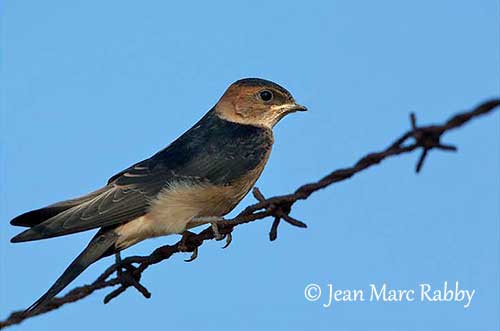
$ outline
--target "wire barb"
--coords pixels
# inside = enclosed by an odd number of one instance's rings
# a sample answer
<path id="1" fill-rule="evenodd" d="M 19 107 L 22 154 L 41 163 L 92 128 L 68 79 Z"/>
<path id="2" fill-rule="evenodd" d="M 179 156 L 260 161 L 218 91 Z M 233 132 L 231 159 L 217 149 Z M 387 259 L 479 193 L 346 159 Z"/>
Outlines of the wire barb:
<path id="1" fill-rule="evenodd" d="M 447 151 L 457 151 L 457 147 L 452 145 L 445 145 L 440 142 L 441 137 L 446 131 L 442 127 L 436 126 L 418 127 L 417 124 L 416 116 L 413 112 L 410 115 L 410 120 L 412 129 L 411 133 L 416 142 L 414 143 L 418 146 L 422 148 L 422 152 L 418 160 L 415 170 L 418 174 L 420 172 L 426 159 L 430 150 L 435 148 L 440 150 Z"/>
<path id="2" fill-rule="evenodd" d="M 269 204 L 266 209 L 270 214 L 270 216 L 274 216 L 274 220 L 269 234 L 270 241 L 276 240 L 277 236 L 277 232 L 281 219 L 294 226 L 302 228 L 307 228 L 306 224 L 288 215 L 290 214 L 292 203 L 283 202 L 277 205 L 273 204 Z M 253 190 L 253 194 L 256 199 L 260 202 L 266 201 L 265 197 L 257 186 Z"/>

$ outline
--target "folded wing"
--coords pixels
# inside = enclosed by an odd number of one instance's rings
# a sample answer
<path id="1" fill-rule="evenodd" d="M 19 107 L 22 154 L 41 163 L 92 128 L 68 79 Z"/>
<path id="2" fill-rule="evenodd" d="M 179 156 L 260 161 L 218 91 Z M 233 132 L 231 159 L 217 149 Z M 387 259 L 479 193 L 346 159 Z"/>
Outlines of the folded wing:
<path id="1" fill-rule="evenodd" d="M 12 224 L 17 225 L 32 226 L 31 228 L 12 238 L 10 242 L 20 242 L 36 240 L 54 237 L 102 227 L 116 226 L 146 214 L 149 200 L 158 194 L 165 183 L 165 176 L 150 170 L 144 171 L 144 165 L 140 173 L 132 173 L 133 168 L 129 168 L 130 172 L 123 172 L 105 187 L 82 198 L 66 201 L 24 214 L 12 220 Z M 49 215 L 47 219 L 37 225 L 33 218 L 38 215 Z M 117 183 L 120 178 L 127 178 L 127 185 Z M 134 167 L 140 167 L 139 163 Z"/>

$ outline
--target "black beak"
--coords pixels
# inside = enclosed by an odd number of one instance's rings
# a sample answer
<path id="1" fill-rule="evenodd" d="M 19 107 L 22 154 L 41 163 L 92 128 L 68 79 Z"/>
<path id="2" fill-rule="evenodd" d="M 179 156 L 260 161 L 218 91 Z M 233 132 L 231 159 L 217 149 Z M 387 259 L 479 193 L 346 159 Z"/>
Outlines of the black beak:
<path id="1" fill-rule="evenodd" d="M 295 104 L 294 108 L 292 109 L 295 111 L 306 111 L 308 110 L 307 107 L 303 106 L 299 104 Z"/>

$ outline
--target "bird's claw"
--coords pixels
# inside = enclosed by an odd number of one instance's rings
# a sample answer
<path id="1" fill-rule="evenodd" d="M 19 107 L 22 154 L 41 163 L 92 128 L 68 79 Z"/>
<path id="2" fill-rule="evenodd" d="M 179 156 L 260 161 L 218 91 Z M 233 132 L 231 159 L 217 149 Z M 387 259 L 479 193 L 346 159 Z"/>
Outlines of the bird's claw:
<path id="1" fill-rule="evenodd" d="M 179 244 L 179 250 L 183 252 L 187 252 L 191 251 L 191 248 L 188 248 L 187 242 L 189 239 L 189 237 L 194 235 L 192 232 L 188 231 L 184 231 L 182 234 L 182 238 Z M 198 256 L 198 246 L 194 246 L 196 247 L 192 250 L 192 254 L 189 259 L 183 260 L 186 262 L 191 262 L 195 260 Z"/>
<path id="2" fill-rule="evenodd" d="M 198 247 L 196 247 L 193 251 L 191 257 L 189 259 L 183 260 L 186 262 L 191 262 L 195 260 L 198 256 Z"/>
<path id="3" fill-rule="evenodd" d="M 224 239 L 226 239 L 226 244 L 222 247 L 223 249 L 228 248 L 232 241 L 232 235 L 230 231 L 226 234 L 222 234 L 220 233 L 218 225 L 225 221 L 223 219 L 216 222 L 211 222 L 212 231 L 214 232 L 214 238 L 216 241 L 220 241 Z"/>
<path id="4" fill-rule="evenodd" d="M 222 217 L 218 216 L 205 216 L 201 217 L 194 217 L 189 224 L 189 227 L 194 227 L 200 225 L 206 224 L 210 224 L 215 240 L 220 241 L 226 238 L 226 244 L 224 248 L 228 247 L 231 242 L 232 238 L 230 233 L 223 233 L 219 230 L 219 226 L 224 227 L 227 221 Z"/>
<path id="5" fill-rule="evenodd" d="M 226 236 L 226 244 L 221 248 L 223 249 L 228 248 L 232 241 L 232 235 L 230 231 Z"/>

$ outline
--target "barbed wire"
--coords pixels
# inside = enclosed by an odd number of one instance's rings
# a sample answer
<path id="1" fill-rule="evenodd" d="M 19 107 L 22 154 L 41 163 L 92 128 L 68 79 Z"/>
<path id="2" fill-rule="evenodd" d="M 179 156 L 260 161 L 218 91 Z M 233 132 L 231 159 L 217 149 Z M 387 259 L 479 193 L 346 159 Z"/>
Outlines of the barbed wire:
<path id="1" fill-rule="evenodd" d="M 459 127 L 473 119 L 491 112 L 500 105 L 500 99 L 492 99 L 481 104 L 472 110 L 454 115 L 442 125 L 417 126 L 416 116 L 412 113 L 410 116 L 411 128 L 397 139 L 384 150 L 367 154 L 356 162 L 353 166 L 336 170 L 317 181 L 300 186 L 296 191 L 290 194 L 277 196 L 266 199 L 258 188 L 254 188 L 253 193 L 258 202 L 247 207 L 231 220 L 218 221 L 211 227 L 205 229 L 199 233 L 184 232 L 181 240 L 174 244 L 162 246 L 154 250 L 149 256 L 133 256 L 118 260 L 109 267 L 91 284 L 74 288 L 63 296 L 54 298 L 49 304 L 37 311 L 30 311 L 26 312 L 22 310 L 11 313 L 5 321 L 0 321 L 0 328 L 20 323 L 26 319 L 57 309 L 63 305 L 83 299 L 98 290 L 110 287 L 119 286 L 103 298 L 106 304 L 132 286 L 146 298 L 150 298 L 151 294 L 140 282 L 142 274 L 148 267 L 168 259 L 176 253 L 192 252 L 191 258 L 185 261 L 190 262 L 197 258 L 199 247 L 207 240 L 226 238 L 226 247 L 230 244 L 232 237 L 232 231 L 237 226 L 270 217 L 274 218 L 269 234 L 270 241 L 276 240 L 279 226 L 283 221 L 293 226 L 303 228 L 307 227 L 305 223 L 290 216 L 292 206 L 299 200 L 305 200 L 313 193 L 335 183 L 349 179 L 354 175 L 391 157 L 412 152 L 421 148 L 421 153 L 416 166 L 416 172 L 420 172 L 429 153 L 433 149 L 448 151 L 456 151 L 457 147 L 441 143 L 441 138 L 446 132 Z M 117 275 L 110 279 L 113 274 Z"/>

